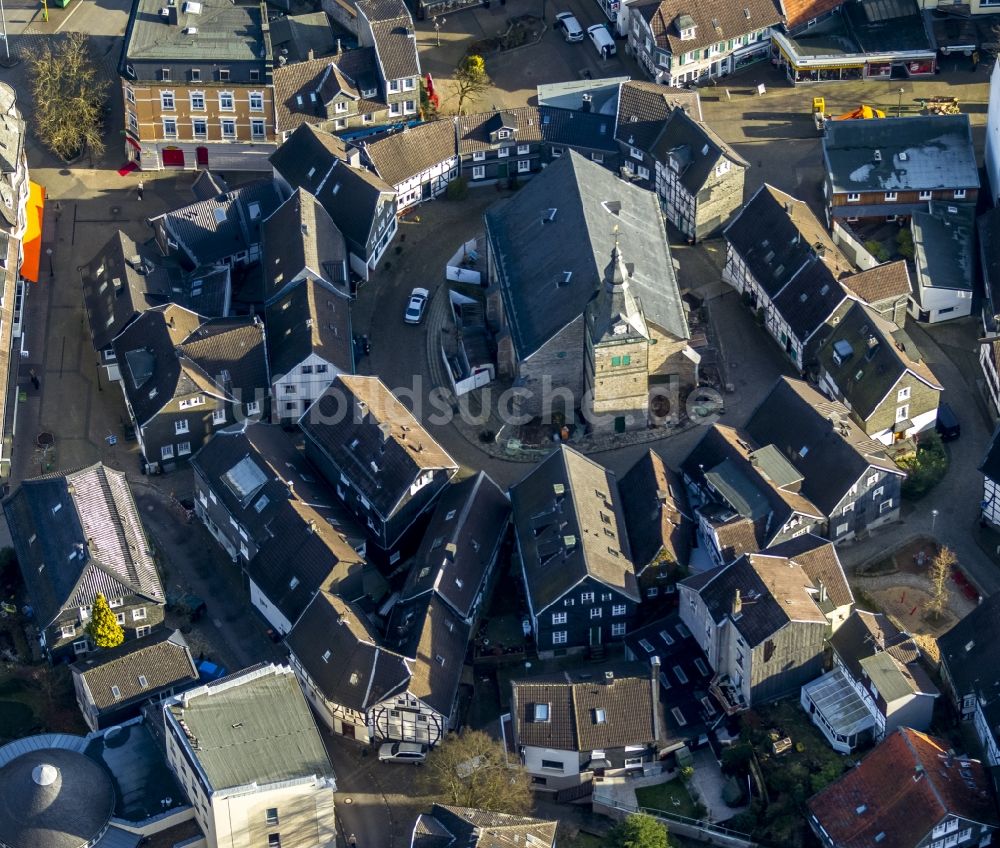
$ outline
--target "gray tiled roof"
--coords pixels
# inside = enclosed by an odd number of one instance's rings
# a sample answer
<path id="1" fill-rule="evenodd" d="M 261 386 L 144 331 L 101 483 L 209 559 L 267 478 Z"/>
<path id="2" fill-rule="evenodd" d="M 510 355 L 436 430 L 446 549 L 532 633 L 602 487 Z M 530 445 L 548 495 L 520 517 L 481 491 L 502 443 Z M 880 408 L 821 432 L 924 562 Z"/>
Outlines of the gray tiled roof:
<path id="1" fill-rule="evenodd" d="M 123 57 L 130 61 L 155 60 L 187 62 L 196 61 L 262 62 L 265 42 L 261 16 L 262 6 L 252 3 L 235 3 L 230 0 L 199 0 L 200 14 L 190 14 L 191 6 L 183 0 L 176 0 L 177 22 L 173 23 L 161 15 L 161 9 L 166 7 L 162 0 L 134 0 L 129 29 L 123 50 Z"/>
<path id="2" fill-rule="evenodd" d="M 667 163 L 673 158 L 680 167 L 680 181 L 690 194 L 697 196 L 721 159 L 727 159 L 738 167 L 748 168 L 748 163 L 718 136 L 711 128 L 692 117 L 684 109 L 675 109 L 670 113 L 649 152 L 658 162 Z"/>
<path id="3" fill-rule="evenodd" d="M 695 120 L 702 121 L 702 113 L 698 91 L 667 87 L 654 82 L 640 81 L 630 81 L 620 84 L 616 122 L 616 140 L 648 152 L 660 133 L 666 119 L 676 108 L 688 112 Z"/>
<path id="4" fill-rule="evenodd" d="M 802 567 L 792 559 L 767 555 L 748 554 L 714 571 L 711 580 L 696 590 L 716 623 L 720 623 L 732 614 L 735 599 L 738 591 L 742 602 L 741 614 L 735 620 L 735 625 L 751 648 L 760 644 L 791 622 L 805 622 L 827 626 L 826 619 L 809 590 L 816 588 Z"/>
<path id="5" fill-rule="evenodd" d="M 366 497 L 382 518 L 389 518 L 410 496 L 410 488 L 425 471 L 458 470 L 455 462 L 377 377 L 340 375 L 316 402 L 317 415 L 306 414 L 299 424 L 303 432 L 349 478 L 360 494 Z M 379 469 L 376 473 L 370 468 L 373 464 Z M 380 427 L 388 424 L 386 434 Z"/>
<path id="6" fill-rule="evenodd" d="M 449 806 L 435 803 L 430 816 L 424 815 L 420 818 L 431 820 L 424 825 L 428 834 L 448 833 L 448 841 L 441 843 L 442 848 L 449 846 L 467 848 L 519 848 L 524 845 L 533 848 L 555 848 L 558 822 L 463 807 Z M 410 848 L 432 848 L 431 843 L 415 842 Z"/>
<path id="7" fill-rule="evenodd" d="M 865 421 L 875 411 L 895 383 L 908 371 L 933 388 L 941 389 L 941 385 L 928 365 L 920 358 L 920 354 L 907 333 L 886 321 L 866 306 L 856 302 L 833 330 L 818 354 L 821 365 L 829 374 L 849 405 L 852 412 Z M 842 341 L 850 344 L 853 353 L 839 364 L 833 359 L 835 345 Z"/>
<path id="8" fill-rule="evenodd" d="M 522 359 L 535 352 L 563 327 L 582 315 L 603 275 L 617 238 L 625 261 L 631 266 L 630 288 L 640 302 L 646 320 L 677 339 L 687 339 L 690 335 L 675 276 L 662 215 L 656 195 L 619 179 L 615 174 L 570 150 L 507 201 L 490 208 L 484 216 L 493 254 L 497 260 L 498 281 L 515 349 Z M 567 287 L 562 282 L 567 271 L 573 274 Z"/>
<path id="9" fill-rule="evenodd" d="M 386 698 L 405 691 L 410 679 L 410 672 L 403 657 L 379 645 L 379 640 L 355 608 L 336 595 L 321 591 L 313 599 L 286 639 L 289 649 L 328 701 L 363 713 Z"/>
<path id="10" fill-rule="evenodd" d="M 404 14 L 391 19 L 371 21 L 371 27 L 375 43 L 375 49 L 386 81 L 419 76 L 421 72 L 412 19 L 404 7 Z M 414 97 L 418 97 L 415 90 Z"/>
<path id="11" fill-rule="evenodd" d="M 157 635 L 126 643 L 118 648 L 105 651 L 74 663 L 70 670 L 79 678 L 92 703 L 101 711 L 154 696 L 159 689 L 174 686 L 178 688 L 196 683 L 199 677 L 189 649 L 179 630 L 171 632 L 164 630 Z M 118 687 L 119 695 L 115 696 L 111 686 Z M 139 680 L 140 676 L 145 678 L 145 685 Z"/>
<path id="12" fill-rule="evenodd" d="M 91 605 L 97 592 L 111 598 L 135 594 L 163 604 L 164 593 L 126 476 L 99 463 L 73 472 L 51 475 L 24 481 L 4 503 L 4 511 L 37 621 L 47 626 L 64 609 Z"/>
<path id="13" fill-rule="evenodd" d="M 145 309 L 172 302 L 208 317 L 220 317 L 226 314 L 229 299 L 230 277 L 228 268 L 209 266 L 185 273 L 177 263 L 164 256 L 151 244 L 138 245 L 127 235 L 119 229 L 82 271 L 84 299 L 95 349 L 102 350 L 110 345 L 113 339 Z"/>
<path id="14" fill-rule="evenodd" d="M 738 4 L 725 0 L 705 0 L 695 3 L 690 0 L 654 0 L 629 6 L 647 21 L 658 45 L 676 56 L 773 26 L 781 21 L 782 17 L 773 0 L 742 0 Z M 681 39 L 677 21 L 682 15 L 688 17 L 695 28 L 694 38 Z"/>
<path id="15" fill-rule="evenodd" d="M 906 191 L 946 189 L 973 189 L 979 187 L 979 178 L 968 115 L 960 114 L 916 116 L 875 120 L 850 120 L 829 122 L 822 141 L 827 173 L 835 192 Z"/>
<path id="16" fill-rule="evenodd" d="M 490 142 L 490 132 L 499 128 L 498 123 L 502 121 L 508 124 L 515 134 L 511 142 L 529 143 L 542 141 L 542 128 L 539 108 L 531 106 L 526 106 L 502 111 L 495 110 L 459 116 L 457 126 L 459 152 L 462 154 L 493 149 Z"/>
<path id="17" fill-rule="evenodd" d="M 189 732 L 198 741 L 191 753 L 198 762 L 214 791 L 253 784 L 264 785 L 306 777 L 333 778 L 333 769 L 309 707 L 294 675 L 288 667 L 271 665 L 243 672 L 186 693 L 181 702 L 168 704 L 166 709 L 174 720 L 183 720 Z"/>
<path id="18" fill-rule="evenodd" d="M 656 740 L 654 712 L 658 707 L 658 683 L 652 677 L 648 665 L 632 664 L 611 670 L 612 678 L 608 683 L 602 669 L 589 669 L 586 681 L 568 672 L 558 676 L 512 680 L 512 709 L 518 745 L 574 751 L 585 751 L 648 744 Z M 535 721 L 535 704 L 548 704 L 548 721 Z M 598 710 L 604 711 L 606 721 L 599 721 Z"/>
<path id="19" fill-rule="evenodd" d="M 617 482 L 612 472 L 565 445 L 561 445 L 510 490 L 515 524 L 532 608 L 537 615 L 588 576 L 636 601 L 639 595 Z M 598 535 L 594 528 L 605 528 Z"/>
<path id="20" fill-rule="evenodd" d="M 510 505 L 504 493 L 484 471 L 446 488 L 439 500 L 400 594 L 404 601 L 432 591 L 438 593 L 463 619 L 471 616 L 474 603 L 484 586 L 492 559 L 498 549 L 509 521 Z"/>
<path id="21" fill-rule="evenodd" d="M 204 321 L 197 315 L 174 305 L 147 310 L 116 338 L 113 345 L 122 373 L 122 385 L 137 423 L 143 426 L 174 397 L 201 392 L 231 400 L 238 394 L 246 398 L 254 397 L 256 391 L 269 389 L 263 324 L 252 318 L 227 318 Z M 223 371 L 229 371 L 228 384 L 223 378 Z"/>
<path id="22" fill-rule="evenodd" d="M 281 198 L 273 181 L 269 179 L 247 183 L 209 200 L 198 201 L 188 206 L 173 210 L 153 219 L 154 224 L 161 219 L 174 239 L 194 265 L 211 264 L 245 251 L 260 243 L 261 224 L 280 206 Z"/>
<path id="23" fill-rule="evenodd" d="M 312 354 L 319 356 L 343 373 L 354 373 L 354 363 L 350 301 L 331 292 L 311 278 L 297 283 L 291 290 L 265 310 L 268 356 L 272 379 L 276 380 L 287 374 Z"/>
<path id="24" fill-rule="evenodd" d="M 801 491 L 828 516 L 871 465 L 888 474 L 904 475 L 885 452 L 884 446 L 873 440 L 852 420 L 846 407 L 839 402 L 829 400 L 805 382 L 788 378 L 780 378 L 749 419 L 744 428 L 758 444 L 774 444 L 803 475 Z"/>
<path id="25" fill-rule="evenodd" d="M 995 687 L 1000 676 L 1000 593 L 985 598 L 971 611 L 937 639 L 941 658 L 958 697 L 975 691 L 980 687 Z"/>
<path id="26" fill-rule="evenodd" d="M 445 119 L 424 124 L 379 137 L 374 140 L 361 142 L 361 146 L 378 175 L 389 185 L 397 186 L 433 166 L 457 156 L 455 125 L 449 120 Z"/>
<path id="27" fill-rule="evenodd" d="M 317 11 L 303 14 L 287 15 L 272 21 L 270 25 L 272 47 L 275 53 L 286 56 L 288 62 L 295 63 L 309 60 L 310 50 L 315 58 L 333 53 L 336 48 L 336 39 L 330 24 L 330 19 L 324 11 Z"/>
<path id="28" fill-rule="evenodd" d="M 319 276 L 336 287 L 345 295 L 349 294 L 346 276 L 347 249 L 343 236 L 325 209 L 307 189 L 299 188 L 263 223 L 262 263 L 265 282 L 264 301 L 269 304 L 298 276 L 306 271 Z"/>

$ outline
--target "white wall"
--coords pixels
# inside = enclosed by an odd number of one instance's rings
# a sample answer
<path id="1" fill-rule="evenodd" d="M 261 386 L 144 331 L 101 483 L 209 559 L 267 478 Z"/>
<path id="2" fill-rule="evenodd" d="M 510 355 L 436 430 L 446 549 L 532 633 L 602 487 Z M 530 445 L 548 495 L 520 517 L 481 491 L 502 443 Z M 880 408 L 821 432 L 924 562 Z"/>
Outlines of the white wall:
<path id="1" fill-rule="evenodd" d="M 315 401 L 343 370 L 312 352 L 309 356 L 285 374 L 276 376 L 272 385 L 274 407 L 274 415 L 276 419 L 298 418 L 305 410 L 302 400 Z M 324 372 L 317 372 L 317 366 L 324 366 L 328 369 Z M 286 409 L 286 403 L 295 403 L 295 409 Z M 311 368 L 311 373 L 302 373 L 303 366 Z M 286 390 L 290 386 L 295 389 L 291 393 Z"/>
<path id="2" fill-rule="evenodd" d="M 269 600 L 253 580 L 249 580 L 251 593 L 251 602 L 277 631 L 283 634 L 287 634 L 291 630 L 292 624 Z"/>
<path id="3" fill-rule="evenodd" d="M 995 64 L 991 76 L 985 148 L 984 161 L 990 185 L 991 197 L 995 206 L 1000 198 L 1000 59 Z"/>
<path id="4" fill-rule="evenodd" d="M 525 768 L 529 773 L 543 777 L 554 778 L 563 778 L 576 776 L 580 774 L 580 769 L 579 765 L 580 757 L 578 752 L 542 748 L 530 746 L 524 746 L 524 760 Z M 543 769 L 542 764 L 543 759 L 562 763 L 564 770 Z"/>
<path id="5" fill-rule="evenodd" d="M 919 319 L 921 310 L 928 313 L 927 323 L 935 323 L 970 316 L 972 309 L 972 291 L 921 286 L 919 305 L 912 297 L 909 303 L 909 313 L 915 319 Z M 941 310 L 951 310 L 942 314 Z"/>

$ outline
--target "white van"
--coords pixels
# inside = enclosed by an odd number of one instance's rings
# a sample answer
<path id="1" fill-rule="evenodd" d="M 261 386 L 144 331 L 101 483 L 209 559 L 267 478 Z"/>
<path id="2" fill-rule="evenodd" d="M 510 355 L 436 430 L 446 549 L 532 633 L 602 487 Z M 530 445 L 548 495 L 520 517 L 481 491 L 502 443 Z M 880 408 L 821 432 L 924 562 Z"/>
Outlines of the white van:
<path id="1" fill-rule="evenodd" d="M 602 59 L 607 59 L 616 54 L 616 46 L 613 38 L 604 24 L 596 24 L 588 27 L 587 32 L 598 53 Z"/>

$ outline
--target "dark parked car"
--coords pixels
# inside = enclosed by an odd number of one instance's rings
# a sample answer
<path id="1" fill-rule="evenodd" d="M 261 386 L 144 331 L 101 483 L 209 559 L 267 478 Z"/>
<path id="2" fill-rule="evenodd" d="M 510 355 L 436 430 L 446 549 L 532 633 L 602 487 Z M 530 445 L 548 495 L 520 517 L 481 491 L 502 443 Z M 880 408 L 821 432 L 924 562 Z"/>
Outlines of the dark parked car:
<path id="1" fill-rule="evenodd" d="M 941 437 L 942 441 L 951 441 L 957 439 L 961 434 L 961 426 L 957 416 L 948 403 L 940 401 L 937 414 L 936 428 Z"/>

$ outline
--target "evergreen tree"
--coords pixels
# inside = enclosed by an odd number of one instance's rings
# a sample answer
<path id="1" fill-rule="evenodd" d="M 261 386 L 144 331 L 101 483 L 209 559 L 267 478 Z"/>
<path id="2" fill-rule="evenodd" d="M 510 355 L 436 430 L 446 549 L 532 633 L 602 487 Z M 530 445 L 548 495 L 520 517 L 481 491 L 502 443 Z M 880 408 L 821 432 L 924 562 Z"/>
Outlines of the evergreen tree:
<path id="1" fill-rule="evenodd" d="M 98 648 L 113 648 L 121 645 L 124 640 L 124 630 L 119 624 L 104 595 L 99 593 L 96 597 L 93 605 L 91 617 L 85 628 L 87 634 Z"/>

